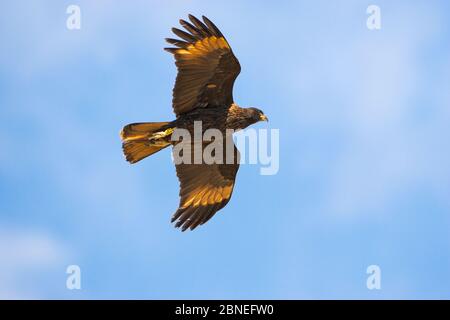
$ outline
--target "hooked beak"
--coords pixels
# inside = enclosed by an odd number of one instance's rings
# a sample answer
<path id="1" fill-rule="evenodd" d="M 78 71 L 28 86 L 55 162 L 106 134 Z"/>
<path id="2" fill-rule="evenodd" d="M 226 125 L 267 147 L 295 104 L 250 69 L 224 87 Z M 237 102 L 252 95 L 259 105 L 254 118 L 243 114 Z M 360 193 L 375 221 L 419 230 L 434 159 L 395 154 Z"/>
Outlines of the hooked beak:
<path id="1" fill-rule="evenodd" d="M 268 118 L 263 114 L 261 115 L 260 116 L 260 121 L 264 121 L 268 122 Z"/>

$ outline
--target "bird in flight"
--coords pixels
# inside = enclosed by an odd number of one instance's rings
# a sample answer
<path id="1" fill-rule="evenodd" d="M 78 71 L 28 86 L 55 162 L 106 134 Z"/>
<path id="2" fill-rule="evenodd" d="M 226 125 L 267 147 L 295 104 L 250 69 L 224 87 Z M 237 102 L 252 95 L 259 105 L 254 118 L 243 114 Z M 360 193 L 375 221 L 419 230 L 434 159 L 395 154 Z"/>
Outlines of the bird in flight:
<path id="1" fill-rule="evenodd" d="M 256 108 L 241 108 L 233 101 L 233 84 L 242 69 L 229 44 L 219 29 L 204 15 L 201 21 L 192 15 L 188 15 L 190 22 L 179 20 L 185 31 L 172 27 L 173 32 L 179 39 L 166 38 L 173 47 L 164 49 L 174 56 L 178 71 L 173 92 L 172 107 L 177 119 L 170 122 L 153 122 L 128 124 L 121 130 L 122 147 L 127 161 L 135 163 L 172 144 L 174 153 L 179 143 L 184 143 L 184 147 L 177 156 L 182 157 L 185 161 L 175 161 L 176 170 L 180 185 L 180 201 L 178 209 L 172 217 L 172 222 L 176 222 L 175 227 L 180 227 L 184 231 L 204 224 L 228 203 L 232 194 L 239 165 L 239 153 L 231 138 L 231 148 L 217 138 L 208 140 L 198 141 L 185 140 L 184 135 L 182 141 L 174 139 L 178 130 L 186 130 L 191 136 L 195 136 L 196 123 L 201 123 L 201 134 L 210 129 L 218 130 L 227 140 L 233 134 L 229 132 L 241 130 L 256 122 L 268 120 L 262 111 Z M 213 162 L 196 158 L 196 143 L 200 145 L 200 153 L 207 150 L 209 145 L 217 142 L 214 156 L 222 152 L 222 157 L 217 156 Z"/>

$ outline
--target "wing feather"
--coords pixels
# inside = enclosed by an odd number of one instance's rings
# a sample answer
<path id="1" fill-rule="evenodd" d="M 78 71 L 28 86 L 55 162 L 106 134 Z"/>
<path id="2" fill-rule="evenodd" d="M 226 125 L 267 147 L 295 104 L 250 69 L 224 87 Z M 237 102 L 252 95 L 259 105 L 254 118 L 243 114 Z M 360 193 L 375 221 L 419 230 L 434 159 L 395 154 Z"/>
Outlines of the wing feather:
<path id="1" fill-rule="evenodd" d="M 200 30 L 202 34 L 206 37 L 212 36 L 213 35 L 211 31 L 198 19 L 194 16 L 190 14 L 188 16 L 189 20 L 193 23 L 198 30 Z"/>
<path id="2" fill-rule="evenodd" d="M 189 45 L 189 43 L 181 40 L 169 38 L 166 38 L 165 41 L 176 46 L 180 48 L 187 48 Z"/>
<path id="3" fill-rule="evenodd" d="M 186 32 L 176 28 L 173 28 L 171 29 L 174 34 L 183 39 L 186 41 L 191 43 L 196 41 L 197 39 L 193 36 L 190 34 Z"/>
<path id="4" fill-rule="evenodd" d="M 209 20 L 206 16 L 202 16 L 202 18 L 205 23 L 212 32 L 216 37 L 223 37 L 223 35 L 220 30 L 216 27 L 214 23 Z"/>

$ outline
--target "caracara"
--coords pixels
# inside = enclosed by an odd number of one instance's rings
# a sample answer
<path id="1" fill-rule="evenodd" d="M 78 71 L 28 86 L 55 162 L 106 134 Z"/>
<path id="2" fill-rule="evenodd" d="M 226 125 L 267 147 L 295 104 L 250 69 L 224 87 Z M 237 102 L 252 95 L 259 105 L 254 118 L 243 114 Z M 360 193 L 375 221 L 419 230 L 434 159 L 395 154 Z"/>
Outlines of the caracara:
<path id="1" fill-rule="evenodd" d="M 184 20 L 179 21 L 186 31 L 172 27 L 173 32 L 179 39 L 167 38 L 167 42 L 175 47 L 164 49 L 173 54 L 178 71 L 174 88 L 172 104 L 176 119 L 170 122 L 133 123 L 124 127 L 121 133 L 124 154 L 130 163 L 135 163 L 170 145 L 176 147 L 184 138 L 177 141 L 172 139 L 177 130 L 183 129 L 188 131 L 193 138 L 195 123 L 201 123 L 202 134 L 209 129 L 219 130 L 223 135 L 223 141 L 213 154 L 222 153 L 220 161 L 206 161 L 202 158 L 194 160 L 195 143 L 200 143 L 200 152 L 215 140 L 189 141 L 193 148 L 184 148 L 177 156 L 189 161 L 175 161 L 177 175 L 180 182 L 180 200 L 179 207 L 172 217 L 172 221 L 184 231 L 188 228 L 192 230 L 208 221 L 215 213 L 226 205 L 231 197 L 239 165 L 239 153 L 234 144 L 228 149 L 226 141 L 231 137 L 230 129 L 235 131 L 243 129 L 259 121 L 268 121 L 261 110 L 254 108 L 241 108 L 233 101 L 233 84 L 241 70 L 240 65 L 225 37 L 209 19 L 203 16 L 203 22 L 189 14 L 190 23 Z"/>

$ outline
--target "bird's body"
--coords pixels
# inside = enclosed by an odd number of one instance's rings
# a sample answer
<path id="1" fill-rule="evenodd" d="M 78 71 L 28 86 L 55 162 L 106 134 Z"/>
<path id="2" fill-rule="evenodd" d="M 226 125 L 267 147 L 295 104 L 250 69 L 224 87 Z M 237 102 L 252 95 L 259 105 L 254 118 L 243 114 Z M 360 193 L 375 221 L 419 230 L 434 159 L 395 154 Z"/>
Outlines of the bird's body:
<path id="1" fill-rule="evenodd" d="M 234 103 L 227 107 L 223 106 L 213 106 L 205 108 L 196 108 L 173 121 L 170 125 L 174 127 L 181 128 L 189 130 L 193 130 L 195 121 L 202 121 L 202 129 L 205 131 L 209 129 L 217 129 L 223 132 L 227 129 L 238 131 L 245 128 L 254 123 L 260 121 L 259 117 L 255 119 L 251 108 L 242 108 Z"/>
<path id="2" fill-rule="evenodd" d="M 178 177 L 180 181 L 180 204 L 172 219 L 177 222 L 176 227 L 182 226 L 182 230 L 193 229 L 209 220 L 215 213 L 226 205 L 230 199 L 239 165 L 239 153 L 234 145 L 227 147 L 231 132 L 243 129 L 254 123 L 267 119 L 260 109 L 252 108 L 242 108 L 233 102 L 232 91 L 234 81 L 240 71 L 240 66 L 228 43 L 215 25 L 204 16 L 202 22 L 189 14 L 192 24 L 180 19 L 181 24 L 188 32 L 173 28 L 173 32 L 184 40 L 172 39 L 165 39 L 179 48 L 165 48 L 175 55 L 178 72 L 173 94 L 173 108 L 177 118 L 170 122 L 136 123 L 125 126 L 121 133 L 124 153 L 129 162 L 134 163 L 170 145 L 175 146 L 181 141 L 172 138 L 182 129 L 193 137 L 192 148 L 184 149 L 182 153 L 192 152 L 188 155 L 183 153 L 183 161 L 175 162 Z M 199 163 L 194 154 L 196 147 L 197 123 L 201 124 L 200 138 L 210 129 L 220 132 L 224 138 L 223 142 L 213 140 L 200 141 L 200 149 L 206 151 L 212 141 L 216 142 L 217 149 L 212 153 L 215 157 L 212 162 L 202 158 Z M 222 158 L 217 157 L 218 149 L 222 154 Z"/>

